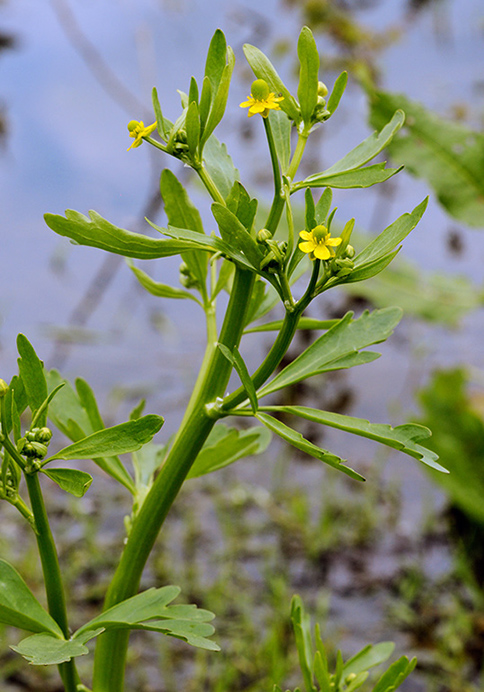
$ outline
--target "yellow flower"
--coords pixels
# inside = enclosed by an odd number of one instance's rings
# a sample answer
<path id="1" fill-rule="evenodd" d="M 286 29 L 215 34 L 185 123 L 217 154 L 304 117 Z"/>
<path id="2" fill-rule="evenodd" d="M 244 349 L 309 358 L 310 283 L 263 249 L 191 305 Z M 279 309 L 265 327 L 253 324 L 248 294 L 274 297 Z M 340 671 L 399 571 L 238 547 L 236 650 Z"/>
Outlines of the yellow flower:
<path id="1" fill-rule="evenodd" d="M 150 135 L 157 126 L 156 122 L 149 126 L 145 127 L 143 121 L 137 121 L 133 120 L 128 123 L 129 136 L 136 140 L 128 147 L 127 151 L 133 148 L 139 147 L 142 143 L 142 138 Z"/>
<path id="2" fill-rule="evenodd" d="M 240 107 L 249 108 L 248 117 L 251 117 L 256 114 L 260 113 L 265 118 L 268 116 L 269 110 L 280 110 L 279 102 L 282 101 L 284 97 L 275 95 L 270 89 L 266 81 L 262 79 L 257 79 L 252 84 L 251 93 L 247 100 L 241 103 Z"/>
<path id="3" fill-rule="evenodd" d="M 331 238 L 331 234 L 324 225 L 318 225 L 309 232 L 304 230 L 299 233 L 300 237 L 306 242 L 299 243 L 299 248 L 304 252 L 309 254 L 311 259 L 327 260 L 335 256 L 335 252 L 333 248 L 341 244 L 343 238 Z"/>

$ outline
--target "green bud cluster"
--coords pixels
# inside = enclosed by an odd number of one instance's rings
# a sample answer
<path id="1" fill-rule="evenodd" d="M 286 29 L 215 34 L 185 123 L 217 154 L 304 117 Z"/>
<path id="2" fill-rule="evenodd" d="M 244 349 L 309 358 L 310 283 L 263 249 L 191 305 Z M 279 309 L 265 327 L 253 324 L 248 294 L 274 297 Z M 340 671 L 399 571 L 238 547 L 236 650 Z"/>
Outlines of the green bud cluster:
<path id="1" fill-rule="evenodd" d="M 5 397 L 8 392 L 9 388 L 7 383 L 2 379 L 0 379 L 0 398 L 1 398 Z"/>
<path id="2" fill-rule="evenodd" d="M 52 437 L 52 433 L 50 429 L 46 427 L 37 427 L 26 432 L 24 437 L 20 438 L 17 443 L 17 449 L 20 454 L 31 460 L 40 459 L 44 458 L 47 453 L 48 446 Z"/>
<path id="3" fill-rule="evenodd" d="M 188 289 L 200 287 L 200 283 L 194 275 L 187 264 L 184 262 L 182 262 L 179 268 L 179 280 L 181 285 Z"/>

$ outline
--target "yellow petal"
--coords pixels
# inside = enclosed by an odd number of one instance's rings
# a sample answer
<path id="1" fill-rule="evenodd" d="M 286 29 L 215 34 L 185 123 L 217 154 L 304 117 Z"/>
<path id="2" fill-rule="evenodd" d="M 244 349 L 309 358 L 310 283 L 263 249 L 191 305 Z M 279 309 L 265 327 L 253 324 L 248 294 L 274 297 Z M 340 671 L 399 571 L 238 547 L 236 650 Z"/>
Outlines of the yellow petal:
<path id="1" fill-rule="evenodd" d="M 305 240 L 313 240 L 312 233 L 305 230 L 302 230 L 299 234 L 299 236 Z"/>
<path id="2" fill-rule="evenodd" d="M 333 247 L 337 246 L 342 242 L 342 238 L 338 237 L 339 238 L 330 238 L 326 240 L 325 244 L 328 245 L 333 246 Z"/>
<path id="3" fill-rule="evenodd" d="M 330 258 L 331 254 L 328 248 L 324 245 L 318 245 L 313 251 L 316 258 L 320 259 L 321 260 L 326 260 Z"/>
<path id="4" fill-rule="evenodd" d="M 312 253 L 315 248 L 315 244 L 312 242 L 301 242 L 303 243 L 299 243 L 299 249 L 304 252 L 307 253 Z"/>

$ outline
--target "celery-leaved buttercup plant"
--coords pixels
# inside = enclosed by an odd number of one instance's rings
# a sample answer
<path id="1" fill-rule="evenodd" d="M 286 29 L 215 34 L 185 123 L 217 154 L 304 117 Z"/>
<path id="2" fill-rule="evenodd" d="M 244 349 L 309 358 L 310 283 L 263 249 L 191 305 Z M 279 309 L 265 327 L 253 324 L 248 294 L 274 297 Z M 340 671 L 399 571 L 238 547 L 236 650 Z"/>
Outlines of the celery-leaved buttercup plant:
<path id="1" fill-rule="evenodd" d="M 371 362 L 379 355 L 365 349 L 388 338 L 401 318 L 398 307 L 364 312 L 357 318 L 350 312 L 339 319 L 320 321 L 303 316 L 311 302 L 330 288 L 371 278 L 383 270 L 396 255 L 401 242 L 422 218 L 426 201 L 397 219 L 359 252 L 350 243 L 354 220 L 336 226 L 331 189 L 365 188 L 384 181 L 399 171 L 371 162 L 390 141 L 405 119 L 398 110 L 380 132 L 374 133 L 328 169 L 300 180 L 297 173 L 310 133 L 334 115 L 346 84 L 345 72 L 336 81 L 330 95 L 319 77 L 319 56 L 311 31 L 304 27 L 296 45 L 301 68 L 296 96 L 291 94 L 266 56 L 252 45 L 245 46 L 245 55 L 256 77 L 249 96 L 241 105 L 265 130 L 274 184 L 273 202 L 262 224 L 257 213 L 258 204 L 241 182 L 226 148 L 213 133 L 225 113 L 235 55 L 218 29 L 210 44 L 201 89 L 193 77 L 187 93 L 181 93 L 182 112 L 173 123 L 163 115 L 156 90 L 153 94 L 155 123 L 129 122 L 130 150 L 147 143 L 195 170 L 210 197 L 215 229 L 206 234 L 200 215 L 173 172 L 163 169 L 159 185 L 169 223 L 164 227 L 153 226 L 164 238 L 150 237 L 119 228 L 92 211 L 89 218 L 75 211 L 45 216 L 48 227 L 73 241 L 125 256 L 134 274 L 148 291 L 163 298 L 195 300 L 206 315 L 207 345 L 194 388 L 178 431 L 164 446 L 151 441 L 164 421 L 157 415 L 142 416 L 143 405 L 137 406 L 128 422 L 106 429 L 89 385 L 77 379 L 75 389 L 55 371 L 47 372 L 26 336 L 18 336 L 19 372 L 0 390 L 2 465 L 0 496 L 17 508 L 31 526 L 37 540 L 46 587 L 48 612 L 42 607 L 13 566 L 0 560 L 0 621 L 31 633 L 13 648 L 33 664 L 58 664 L 65 690 L 103 692 L 121 692 L 124 687 L 125 666 L 130 629 L 152 630 L 182 639 L 194 646 L 216 650 L 210 612 L 187 605 L 170 605 L 179 588 L 166 585 L 138 593 L 144 566 L 169 510 L 185 480 L 212 472 L 238 459 L 264 451 L 272 434 L 359 482 L 365 479 L 339 456 L 303 438 L 295 424 L 280 421 L 303 419 L 378 441 L 441 471 L 436 455 L 418 444 L 431 433 L 424 426 L 407 424 L 396 427 L 303 406 L 279 406 L 265 403 L 267 396 L 310 377 Z M 60 568 L 40 485 L 47 479 L 80 498 L 93 479 L 69 464 L 76 459 L 90 459 L 126 488 L 133 498 L 132 512 L 126 522 L 126 541 L 100 614 L 74 631 L 70 631 Z M 265 358 L 251 374 L 244 360 L 241 339 L 247 331 L 274 331 L 275 339 Z M 157 282 L 132 260 L 158 259 L 181 255 L 180 288 Z M 298 329 L 320 330 L 322 334 L 295 359 L 275 374 Z M 88 652 L 86 643 L 97 637 L 92 682 L 79 680 L 75 658 Z M 73 441 L 48 457 L 52 425 Z M 305 204 L 305 228 L 294 228 L 293 196 Z M 228 417 L 254 418 L 257 425 L 241 430 L 224 423 Z M 230 294 L 221 325 L 218 331 L 217 300 L 222 291 Z M 280 300 L 284 311 L 283 320 L 263 320 Z M 241 383 L 229 394 L 226 387 L 234 370 Z M 132 453 L 132 474 L 118 457 Z M 66 468 L 49 467 L 54 459 L 69 462 Z M 317 187 L 324 190 L 317 200 L 312 193 Z M 24 477 L 29 501 L 22 498 Z"/>

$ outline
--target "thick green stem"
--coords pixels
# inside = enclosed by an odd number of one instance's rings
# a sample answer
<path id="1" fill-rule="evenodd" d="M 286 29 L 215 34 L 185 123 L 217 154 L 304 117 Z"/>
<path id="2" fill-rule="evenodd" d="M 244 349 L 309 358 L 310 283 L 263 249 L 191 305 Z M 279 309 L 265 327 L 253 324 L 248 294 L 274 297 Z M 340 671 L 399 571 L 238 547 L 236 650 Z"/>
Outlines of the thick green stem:
<path id="1" fill-rule="evenodd" d="M 43 573 L 49 612 L 60 627 L 66 639 L 70 636 L 67 618 L 65 596 L 55 543 L 50 528 L 41 490 L 38 473 L 26 473 L 25 477 L 33 514 L 35 519 L 36 535 Z M 74 661 L 70 661 L 59 665 L 59 671 L 65 686 L 66 692 L 76 692 L 79 680 Z"/>
<path id="2" fill-rule="evenodd" d="M 161 470 L 135 519 L 119 564 L 106 596 L 105 609 L 137 593 L 144 567 L 160 529 L 189 471 L 218 417 L 210 408 L 225 393 L 232 367 L 219 349 L 214 347 L 209 360 L 205 365 L 205 372 L 196 401 L 191 404 L 191 412 L 179 431 L 168 456 Z M 122 692 L 124 683 L 124 672 L 129 632 L 115 631 L 100 635 L 96 648 L 93 682 L 93 692 Z M 245 315 L 253 286 L 254 274 L 237 268 L 224 322 L 218 341 L 231 350 L 239 344 L 245 320 Z"/>
<path id="3" fill-rule="evenodd" d="M 263 362 L 252 377 L 253 384 L 256 390 L 264 384 L 278 366 L 288 349 L 295 334 L 300 317 L 311 301 L 319 273 L 320 261 L 315 260 L 310 281 L 304 294 L 295 306 L 291 309 L 287 310 L 283 323 L 276 339 L 267 356 Z M 247 391 L 242 387 L 224 399 L 222 410 L 226 412 L 231 410 L 247 399 Z"/>

